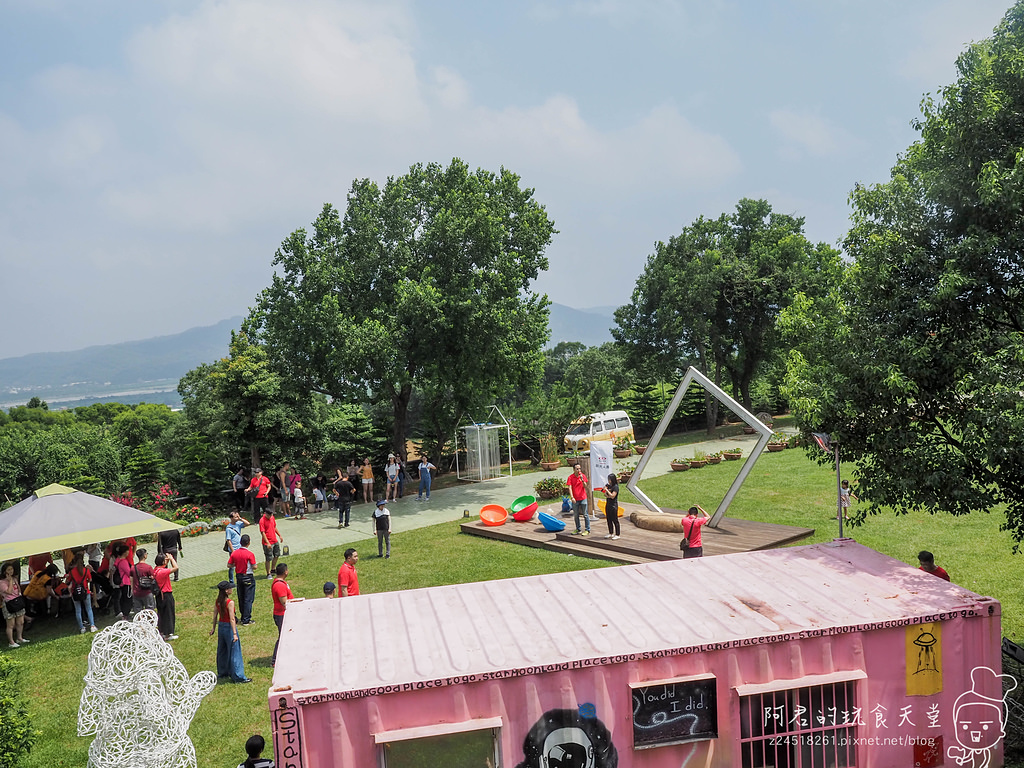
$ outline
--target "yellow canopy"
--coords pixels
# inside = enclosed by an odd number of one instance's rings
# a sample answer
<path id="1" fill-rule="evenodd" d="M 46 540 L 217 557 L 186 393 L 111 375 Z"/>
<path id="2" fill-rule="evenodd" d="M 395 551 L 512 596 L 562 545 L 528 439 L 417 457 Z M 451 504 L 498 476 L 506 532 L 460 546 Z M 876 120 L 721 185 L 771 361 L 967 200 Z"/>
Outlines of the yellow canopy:
<path id="1" fill-rule="evenodd" d="M 0 562 L 92 543 L 179 529 L 178 525 L 116 502 L 57 484 L 53 484 L 35 491 L 30 497 L 7 509 L 0 511 Z"/>

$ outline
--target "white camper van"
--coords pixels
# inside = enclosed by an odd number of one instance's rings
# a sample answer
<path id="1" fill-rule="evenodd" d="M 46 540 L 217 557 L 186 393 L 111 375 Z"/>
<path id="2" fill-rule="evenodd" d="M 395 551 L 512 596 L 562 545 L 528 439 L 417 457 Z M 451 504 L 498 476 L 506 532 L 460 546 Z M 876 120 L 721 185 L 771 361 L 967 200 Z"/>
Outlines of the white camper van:
<path id="1" fill-rule="evenodd" d="M 610 411 L 590 414 L 574 421 L 564 438 L 563 444 L 566 451 L 575 451 L 580 452 L 589 450 L 591 441 L 598 440 L 607 440 L 614 441 L 626 436 L 632 445 L 635 441 L 633 426 L 629 417 L 625 411 Z"/>

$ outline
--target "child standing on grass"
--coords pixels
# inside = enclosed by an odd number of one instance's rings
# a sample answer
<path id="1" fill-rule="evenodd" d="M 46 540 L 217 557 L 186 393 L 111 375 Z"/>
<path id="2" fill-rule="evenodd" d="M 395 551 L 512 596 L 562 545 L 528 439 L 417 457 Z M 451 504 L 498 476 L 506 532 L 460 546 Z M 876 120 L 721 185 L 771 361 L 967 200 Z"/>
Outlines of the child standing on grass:
<path id="1" fill-rule="evenodd" d="M 844 520 L 850 520 L 849 516 L 847 512 L 851 505 L 851 498 L 858 500 L 855 494 L 853 494 L 848 481 L 846 480 L 842 480 L 839 495 L 840 507 L 841 507 Z M 838 519 L 838 514 L 835 518 Z"/>

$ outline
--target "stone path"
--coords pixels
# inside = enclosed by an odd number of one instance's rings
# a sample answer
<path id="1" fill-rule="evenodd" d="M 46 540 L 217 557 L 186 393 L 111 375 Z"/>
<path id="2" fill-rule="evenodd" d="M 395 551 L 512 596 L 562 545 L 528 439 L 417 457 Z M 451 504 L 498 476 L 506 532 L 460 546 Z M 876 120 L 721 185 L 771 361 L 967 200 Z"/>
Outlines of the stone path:
<path id="1" fill-rule="evenodd" d="M 387 504 L 392 517 L 393 531 L 403 531 L 462 519 L 466 509 L 474 519 L 483 505 L 495 502 L 507 507 L 517 497 L 533 493 L 533 486 L 545 474 L 529 473 L 512 477 L 504 477 L 479 483 L 467 483 L 433 492 L 430 501 L 417 502 L 415 498 L 415 483 L 407 484 L 405 498 Z M 374 537 L 372 518 L 373 504 L 359 503 L 352 506 L 349 528 L 337 529 L 337 513 L 325 512 L 300 520 L 278 518 L 278 528 L 290 550 L 291 555 L 344 545 Z M 223 551 L 224 532 L 215 532 L 202 536 L 183 539 L 184 555 L 180 561 L 182 578 L 223 572 L 226 578 L 226 555 Z M 671 472 L 671 459 L 692 456 L 695 449 L 709 453 L 731 447 L 742 447 L 746 457 L 756 442 L 756 436 L 741 435 L 682 446 L 669 447 L 655 451 L 645 468 L 644 479 Z M 254 525 L 245 527 L 253 540 L 250 547 L 257 555 L 258 572 L 263 571 L 258 529 Z M 564 478 L 569 474 L 565 467 L 554 472 Z M 622 463 L 635 462 L 640 457 L 634 456 Z"/>

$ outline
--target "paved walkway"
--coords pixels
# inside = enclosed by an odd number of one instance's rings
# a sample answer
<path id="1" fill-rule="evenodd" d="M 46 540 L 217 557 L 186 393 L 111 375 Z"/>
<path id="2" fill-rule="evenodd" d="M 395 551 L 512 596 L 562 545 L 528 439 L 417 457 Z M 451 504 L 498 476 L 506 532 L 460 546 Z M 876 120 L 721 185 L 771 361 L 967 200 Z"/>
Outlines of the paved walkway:
<path id="1" fill-rule="evenodd" d="M 511 477 L 504 477 L 479 483 L 466 483 L 432 492 L 430 501 L 417 502 L 415 498 L 415 483 L 407 484 L 405 497 L 389 504 L 394 530 L 403 531 L 463 519 L 465 509 L 474 518 L 484 504 L 497 503 L 507 507 L 517 497 L 533 493 L 533 485 L 547 473 L 528 473 Z M 373 504 L 359 503 L 352 506 L 349 528 L 337 529 L 337 512 L 325 512 L 308 516 L 307 520 L 278 519 L 278 527 L 292 555 L 328 548 L 340 547 L 375 536 L 372 521 Z M 226 571 L 227 556 L 223 550 L 224 533 L 219 531 L 202 536 L 183 539 L 184 555 L 180 561 L 182 578 Z M 733 437 L 655 450 L 644 472 L 644 479 L 671 472 L 671 459 L 692 456 L 696 449 L 709 453 L 731 447 L 742 447 L 745 457 L 756 443 L 756 436 L 741 435 Z M 259 533 L 255 526 L 247 526 L 245 530 L 254 539 L 250 547 L 257 555 L 257 563 L 262 568 Z M 569 474 L 565 467 L 554 472 L 564 478 Z M 640 457 L 634 456 L 618 463 L 634 463 Z"/>

